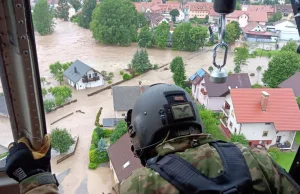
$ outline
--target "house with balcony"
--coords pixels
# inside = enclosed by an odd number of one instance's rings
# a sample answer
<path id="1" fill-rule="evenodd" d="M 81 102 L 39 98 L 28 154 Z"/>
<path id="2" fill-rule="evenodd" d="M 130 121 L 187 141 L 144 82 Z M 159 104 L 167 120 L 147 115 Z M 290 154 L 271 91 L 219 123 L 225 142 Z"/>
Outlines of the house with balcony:
<path id="1" fill-rule="evenodd" d="M 229 138 L 231 134 L 243 134 L 249 142 L 250 147 L 259 145 L 267 147 L 274 145 L 282 149 L 291 149 L 295 138 L 296 132 L 300 130 L 300 112 L 296 102 L 293 90 L 290 88 L 275 88 L 277 89 L 265 88 L 254 89 L 250 88 L 242 88 L 238 89 L 232 88 L 226 96 L 222 106 L 223 115 L 220 120 L 222 129 L 227 135 Z"/>
<path id="2" fill-rule="evenodd" d="M 79 60 L 77 60 L 64 72 L 64 76 L 68 79 L 68 83 L 77 90 L 81 90 L 87 88 L 96 87 L 104 85 L 104 79 L 103 75 L 96 70 L 84 63 Z"/>
<path id="3" fill-rule="evenodd" d="M 226 83 L 220 84 L 214 83 L 210 81 L 210 75 L 208 74 L 204 74 L 202 79 L 197 82 L 195 82 L 196 85 L 193 84 L 192 89 L 192 94 L 195 100 L 206 107 L 206 108 L 211 110 L 214 111 L 221 111 L 224 103 L 225 98 L 231 88 L 251 88 L 251 85 L 249 77 L 247 73 L 240 73 L 238 74 L 232 74 L 228 76 L 228 79 Z"/>

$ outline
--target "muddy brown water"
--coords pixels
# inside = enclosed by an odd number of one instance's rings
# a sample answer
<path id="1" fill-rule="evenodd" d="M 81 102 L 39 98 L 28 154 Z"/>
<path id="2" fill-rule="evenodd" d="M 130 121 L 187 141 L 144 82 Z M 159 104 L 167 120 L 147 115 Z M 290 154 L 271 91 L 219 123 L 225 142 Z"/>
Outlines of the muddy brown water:
<path id="1" fill-rule="evenodd" d="M 114 183 L 111 171 L 108 167 L 100 167 L 93 171 L 88 169 L 89 158 L 88 154 L 91 140 L 91 136 L 94 126 L 95 117 L 99 108 L 104 107 L 99 121 L 105 118 L 111 118 L 115 116 L 112 97 L 110 89 L 94 96 L 88 97 L 86 95 L 100 88 L 93 88 L 80 91 L 73 90 L 73 99 L 78 99 L 77 103 L 72 104 L 46 115 L 48 132 L 57 127 L 62 128 L 67 128 L 74 136 L 79 135 L 80 139 L 78 145 L 75 155 L 71 157 L 59 164 L 52 163 L 52 169 L 54 173 L 60 174 L 70 170 L 61 183 L 62 192 L 67 194 L 80 193 L 88 193 L 92 194 L 109 192 Z M 40 72 L 41 76 L 46 77 L 50 83 L 47 87 L 58 84 L 51 76 L 49 70 L 49 65 L 57 61 L 63 62 L 74 61 L 78 59 L 84 62 L 99 71 L 112 71 L 115 75 L 114 82 L 121 80 L 119 73 L 120 70 L 126 69 L 131 60 L 134 53 L 137 49 L 136 44 L 126 47 L 122 47 L 104 46 L 99 44 L 94 40 L 90 31 L 79 27 L 71 22 L 56 21 L 57 24 L 53 35 L 43 36 L 36 35 L 36 40 Z M 173 51 L 168 49 L 164 50 L 156 49 L 148 49 L 149 57 L 152 64 L 162 65 L 168 63 L 176 56 L 182 56 L 184 59 L 187 78 L 201 68 L 207 69 L 212 63 L 212 55 L 211 48 L 206 48 L 195 53 Z M 122 84 L 123 85 L 137 85 L 139 81 L 146 85 L 157 83 L 173 83 L 171 71 L 160 69 L 151 71 Z M 5 145 L 12 141 L 12 136 L 10 130 L 9 122 L 7 118 L 0 117 L 0 127 L 1 131 L 0 144 Z M 258 58 L 254 59 L 249 59 L 249 65 L 242 68 L 242 72 L 252 73 L 256 73 L 256 67 L 259 65 L 266 69 L 269 59 L 265 58 Z M 234 66 L 232 52 L 228 56 L 226 70 L 233 70 Z M 51 126 L 50 123 L 74 111 L 72 116 L 66 118 Z M 260 78 L 256 76 L 251 78 L 251 82 L 256 83 Z M 222 62 L 222 54 L 218 54 L 217 60 Z M 85 114 L 75 112 L 80 109 Z"/>

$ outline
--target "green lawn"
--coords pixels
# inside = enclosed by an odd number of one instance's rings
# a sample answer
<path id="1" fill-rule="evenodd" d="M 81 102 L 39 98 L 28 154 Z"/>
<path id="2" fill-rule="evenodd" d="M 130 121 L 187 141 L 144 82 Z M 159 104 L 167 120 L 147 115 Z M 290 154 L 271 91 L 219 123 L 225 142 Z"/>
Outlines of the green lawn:
<path id="1" fill-rule="evenodd" d="M 300 132 L 297 132 L 296 134 L 295 141 L 299 146 L 300 144 Z"/>
<path id="2" fill-rule="evenodd" d="M 278 155 L 280 156 L 276 159 L 276 162 L 280 165 L 288 172 L 291 166 L 293 161 L 296 154 L 296 152 L 282 152 Z"/>

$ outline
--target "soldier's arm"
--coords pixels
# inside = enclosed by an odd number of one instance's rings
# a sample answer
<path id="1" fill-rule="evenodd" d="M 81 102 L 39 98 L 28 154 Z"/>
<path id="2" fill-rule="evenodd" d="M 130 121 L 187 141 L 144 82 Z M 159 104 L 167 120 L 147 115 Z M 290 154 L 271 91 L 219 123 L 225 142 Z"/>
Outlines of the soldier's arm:
<path id="1" fill-rule="evenodd" d="M 45 172 L 47 173 L 42 173 L 34 175 L 20 182 L 20 193 L 23 194 L 59 194 L 55 179 L 51 173 Z"/>
<path id="2" fill-rule="evenodd" d="M 300 193 L 300 187 L 283 168 L 279 165 L 270 157 L 266 151 L 256 150 L 252 150 L 252 154 L 254 155 L 256 161 L 260 167 L 261 171 L 263 172 L 263 176 L 264 176 L 269 185 L 269 189 L 271 190 L 272 193 L 282 194 L 280 193 L 296 194 Z M 255 170 L 250 168 L 250 172 L 254 170 L 255 172 Z"/>

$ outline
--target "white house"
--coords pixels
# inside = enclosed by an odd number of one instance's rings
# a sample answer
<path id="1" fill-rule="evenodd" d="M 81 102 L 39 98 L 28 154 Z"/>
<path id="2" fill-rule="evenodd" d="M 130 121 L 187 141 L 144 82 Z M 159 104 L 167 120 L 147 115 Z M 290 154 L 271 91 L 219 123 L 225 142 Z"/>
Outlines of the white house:
<path id="1" fill-rule="evenodd" d="M 195 100 L 206 107 L 206 108 L 211 110 L 214 111 L 221 111 L 226 96 L 229 91 L 230 88 L 251 88 L 251 85 L 249 77 L 247 73 L 241 73 L 239 74 L 232 74 L 228 76 L 228 79 L 226 83 L 220 84 L 213 83 L 209 80 L 210 76 L 211 75 L 207 74 L 203 75 L 203 79 L 201 79 L 194 87 L 194 83 L 192 87 L 192 94 Z"/>
<path id="2" fill-rule="evenodd" d="M 243 34 L 246 40 L 250 42 L 276 42 L 279 37 L 279 33 L 276 33 L 276 31 L 267 31 L 264 26 L 263 26 L 256 22 L 251 22 L 246 26 L 242 28 Z"/>
<path id="3" fill-rule="evenodd" d="M 222 109 L 224 115 L 221 121 L 224 132 L 229 136 L 232 134 L 243 134 L 248 140 L 251 146 L 261 145 L 265 146 L 276 145 L 283 149 L 291 149 L 297 131 L 300 131 L 300 113 L 292 88 L 274 89 L 266 88 L 254 89 L 231 89 L 229 94 L 225 98 Z"/>
<path id="4" fill-rule="evenodd" d="M 112 87 L 113 103 L 115 114 L 115 118 L 125 118 L 126 115 L 128 110 L 132 109 L 137 99 L 149 86 L 144 86 L 140 85 L 138 86 L 114 86 Z"/>
<path id="5" fill-rule="evenodd" d="M 280 39 L 283 40 L 300 40 L 300 39 L 296 23 L 294 22 L 296 21 L 287 20 L 283 20 L 274 23 L 275 29 L 276 31 L 280 31 Z"/>
<path id="6" fill-rule="evenodd" d="M 94 69 L 90 67 L 86 64 L 78 60 L 77 60 L 64 72 L 64 76 L 68 79 L 68 83 L 73 87 L 78 90 L 84 89 L 87 88 L 96 87 L 104 85 L 104 79 L 103 75 Z"/>

